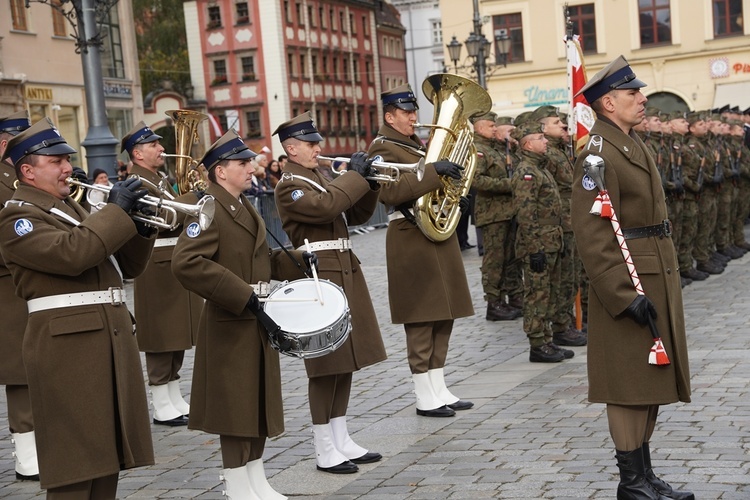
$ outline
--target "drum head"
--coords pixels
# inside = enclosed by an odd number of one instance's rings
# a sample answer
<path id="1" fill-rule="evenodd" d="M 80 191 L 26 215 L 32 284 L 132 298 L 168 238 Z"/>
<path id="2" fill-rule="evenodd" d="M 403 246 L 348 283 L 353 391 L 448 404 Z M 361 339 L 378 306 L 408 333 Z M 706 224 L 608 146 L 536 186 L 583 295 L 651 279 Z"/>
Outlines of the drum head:
<path id="1" fill-rule="evenodd" d="M 348 308 L 347 299 L 341 288 L 328 280 L 319 280 L 323 303 L 317 300 L 318 294 L 315 279 L 302 279 L 281 285 L 272 291 L 268 297 L 269 301 L 264 303 L 264 310 L 280 326 L 283 331 L 298 334 L 312 332 L 327 328 L 339 320 Z M 288 299 L 290 298 L 317 299 L 313 301 L 287 302 L 282 301 L 274 302 L 273 299 Z"/>

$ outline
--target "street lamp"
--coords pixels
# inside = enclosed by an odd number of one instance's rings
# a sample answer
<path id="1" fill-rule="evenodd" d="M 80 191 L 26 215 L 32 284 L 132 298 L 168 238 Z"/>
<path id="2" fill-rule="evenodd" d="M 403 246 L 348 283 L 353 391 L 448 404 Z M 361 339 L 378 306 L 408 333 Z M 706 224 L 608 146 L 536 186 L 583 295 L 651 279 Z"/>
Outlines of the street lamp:
<path id="1" fill-rule="evenodd" d="M 99 167 L 106 172 L 111 179 L 117 177 L 117 157 L 115 148 L 119 141 L 112 135 L 107 121 L 100 52 L 103 42 L 102 26 L 110 10 L 119 0 L 26 0 L 25 5 L 29 9 L 31 1 L 46 4 L 62 13 L 72 26 L 76 43 L 76 52 L 81 54 L 83 70 L 85 95 L 87 106 L 88 128 L 86 137 L 81 145 L 85 147 L 90 172 Z M 70 8 L 65 8 L 65 4 L 71 4 Z"/>
<path id="2" fill-rule="evenodd" d="M 463 68 L 471 73 L 476 73 L 479 85 L 486 89 L 486 76 L 488 72 L 492 73 L 498 68 L 500 63 L 506 68 L 507 56 L 511 48 L 511 40 L 505 29 L 496 29 L 494 35 L 494 46 L 498 64 L 487 64 L 486 60 L 490 53 L 490 48 L 493 44 L 482 34 L 482 20 L 479 14 L 478 5 L 478 0 L 474 0 L 474 30 L 465 41 L 468 55 L 472 60 L 470 65 L 459 66 L 458 62 L 461 57 L 461 49 L 463 45 L 454 35 L 451 40 L 446 46 L 456 71 Z"/>

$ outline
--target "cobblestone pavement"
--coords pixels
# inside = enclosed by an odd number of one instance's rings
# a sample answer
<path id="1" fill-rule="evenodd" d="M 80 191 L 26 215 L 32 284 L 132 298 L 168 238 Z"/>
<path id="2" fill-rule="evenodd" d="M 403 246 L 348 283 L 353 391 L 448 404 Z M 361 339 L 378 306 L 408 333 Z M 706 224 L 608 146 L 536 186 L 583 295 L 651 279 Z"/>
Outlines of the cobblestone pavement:
<path id="1" fill-rule="evenodd" d="M 456 321 L 445 377 L 454 393 L 475 403 L 474 409 L 457 413 L 456 418 L 417 418 L 401 328 L 390 324 L 384 251 L 385 229 L 376 229 L 368 234 L 351 236 L 363 265 L 389 356 L 389 360 L 355 373 L 349 412 L 349 430 L 360 444 L 384 455 L 382 462 L 361 466 L 358 474 L 339 476 L 316 472 L 303 362 L 283 356 L 282 365 L 286 433 L 268 442 L 264 457 L 267 474 L 276 490 L 294 499 L 357 499 L 614 498 L 618 478 L 603 405 L 587 403 L 586 348 L 575 348 L 575 359 L 556 364 L 531 364 L 520 320 L 494 323 L 485 321 L 479 268 L 481 260 L 474 249 L 463 252 L 476 312 L 475 316 Z M 750 286 L 750 256 L 730 263 L 725 273 L 687 287 L 684 294 L 693 386 L 693 403 L 663 406 L 651 446 L 656 471 L 674 485 L 694 491 L 699 499 L 750 499 L 750 333 L 745 302 Z M 218 436 L 182 429 L 152 427 L 157 465 L 122 472 L 117 497 L 124 499 L 181 498 L 222 499 Z M 9 435 L 0 440 L 0 499 L 23 499 L 43 497 L 37 483 L 15 482 Z M 0 421 L 7 430 L 5 394 L 0 395 Z M 186 357 L 183 374 L 189 381 L 193 359 L 192 350 Z"/>

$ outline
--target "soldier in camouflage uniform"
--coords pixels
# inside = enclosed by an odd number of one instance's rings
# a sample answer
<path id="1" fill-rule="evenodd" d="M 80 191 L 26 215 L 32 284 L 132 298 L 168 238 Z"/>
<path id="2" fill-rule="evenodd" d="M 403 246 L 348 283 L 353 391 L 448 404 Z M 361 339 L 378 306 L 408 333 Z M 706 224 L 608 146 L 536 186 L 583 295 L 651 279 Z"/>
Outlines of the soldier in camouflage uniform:
<path id="1" fill-rule="evenodd" d="M 724 119 L 719 118 L 718 120 L 713 120 L 710 129 L 714 136 L 713 150 L 719 154 L 723 180 L 721 187 L 717 193 L 716 203 L 717 209 L 715 230 L 713 236 L 717 253 L 731 259 L 737 259 L 743 256 L 745 252 L 732 246 L 730 240 L 730 226 L 732 205 L 736 195 L 736 181 L 732 167 L 731 152 L 729 146 L 729 126 Z"/>
<path id="2" fill-rule="evenodd" d="M 683 112 L 677 111 L 669 114 L 669 122 L 672 133 L 669 145 L 669 152 L 666 163 L 667 191 L 666 190 L 668 213 L 672 226 L 672 238 L 675 249 L 680 246 L 683 228 L 684 187 L 682 168 L 682 163 L 685 150 L 684 141 L 690 127 Z M 687 283 L 683 281 L 683 288 Z"/>
<path id="3" fill-rule="evenodd" d="M 744 133 L 743 122 L 739 120 L 735 120 L 731 125 L 730 133 L 731 135 L 731 147 L 733 158 L 736 163 L 735 169 L 738 175 L 737 185 L 739 193 L 736 208 L 731 227 L 733 244 L 741 249 L 750 250 L 750 243 L 746 241 L 744 234 L 744 223 L 750 214 L 750 150 L 744 140 Z"/>
<path id="4" fill-rule="evenodd" d="M 530 343 L 530 362 L 558 362 L 573 356 L 573 351 L 558 347 L 554 342 L 551 328 L 554 312 L 553 298 L 559 293 L 560 275 L 560 254 L 563 244 L 563 231 L 561 226 L 562 206 L 556 182 L 545 166 L 546 162 L 547 141 L 541 123 L 531 120 L 515 128 L 513 134 L 520 143 L 521 161 L 514 173 L 512 181 L 513 193 L 513 205 L 516 213 L 518 228 L 516 247 L 516 256 L 523 260 L 524 292 L 524 317 L 523 326 Z"/>
<path id="5" fill-rule="evenodd" d="M 683 185 L 685 192 L 683 200 L 682 225 L 682 233 L 679 247 L 677 247 L 681 278 L 696 281 L 705 280 L 710 274 L 696 269 L 693 264 L 693 250 L 699 222 L 699 204 L 705 172 L 706 155 L 699 138 L 705 135 L 707 126 L 701 113 L 691 113 L 687 115 L 688 133 L 684 138 L 682 153 L 682 163 Z"/>
<path id="6" fill-rule="evenodd" d="M 474 144 L 477 149 L 477 165 L 472 185 L 477 191 L 475 206 L 475 223 L 482 231 L 484 252 L 482 266 L 482 283 L 487 305 L 486 319 L 490 321 L 514 320 L 522 315 L 521 311 L 507 304 L 502 293 L 502 287 L 507 259 L 507 243 L 510 239 L 511 221 L 513 214 L 511 180 L 506 169 L 506 160 L 494 146 L 495 126 L 496 115 L 492 112 L 472 118 L 474 126 Z"/>
<path id="7" fill-rule="evenodd" d="M 546 162 L 545 168 L 555 179 L 562 205 L 561 224 L 563 231 L 563 246 L 559 254 L 560 264 L 560 274 L 559 293 L 553 296 L 552 330 L 554 343 L 563 346 L 582 346 L 587 344 L 586 335 L 575 328 L 572 321 L 574 304 L 579 278 L 575 273 L 575 262 L 577 255 L 574 236 L 570 219 L 570 199 L 572 191 L 573 173 L 573 166 L 565 151 L 566 145 L 562 140 L 565 131 L 555 106 L 543 106 L 536 109 L 530 117 L 542 124 L 547 143 Z"/>

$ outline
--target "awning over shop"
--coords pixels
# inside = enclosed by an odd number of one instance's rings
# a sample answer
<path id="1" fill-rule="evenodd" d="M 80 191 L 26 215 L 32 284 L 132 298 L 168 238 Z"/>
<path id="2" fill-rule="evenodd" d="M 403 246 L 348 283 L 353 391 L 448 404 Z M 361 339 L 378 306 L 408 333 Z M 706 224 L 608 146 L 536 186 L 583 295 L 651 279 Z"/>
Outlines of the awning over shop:
<path id="1" fill-rule="evenodd" d="M 721 84 L 716 85 L 715 95 L 712 108 L 719 108 L 725 105 L 729 105 L 730 107 L 737 106 L 742 110 L 746 109 L 750 107 L 750 81 L 745 82 L 741 82 Z"/>

